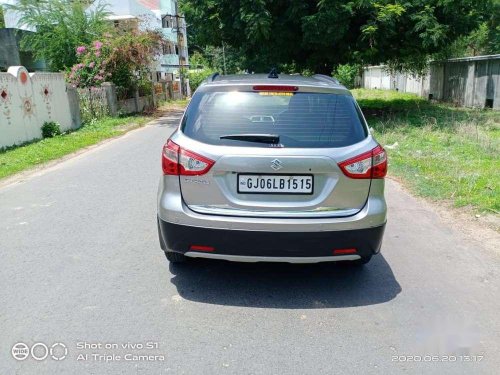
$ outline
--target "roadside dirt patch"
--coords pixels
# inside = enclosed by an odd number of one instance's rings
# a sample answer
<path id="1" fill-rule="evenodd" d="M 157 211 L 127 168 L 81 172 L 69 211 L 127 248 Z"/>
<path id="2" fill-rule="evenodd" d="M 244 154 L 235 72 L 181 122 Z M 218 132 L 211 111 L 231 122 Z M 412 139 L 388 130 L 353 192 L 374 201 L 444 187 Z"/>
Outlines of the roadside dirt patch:
<path id="1" fill-rule="evenodd" d="M 387 177 L 393 182 L 397 189 L 400 189 L 412 196 L 420 202 L 422 206 L 436 212 L 442 221 L 447 224 L 455 230 L 459 232 L 467 238 L 480 242 L 486 248 L 500 254 L 500 216 L 494 213 L 485 215 L 475 215 L 470 207 L 462 207 L 460 208 L 452 207 L 449 202 L 436 202 L 414 195 L 410 190 L 405 187 L 404 182 L 392 176 Z"/>

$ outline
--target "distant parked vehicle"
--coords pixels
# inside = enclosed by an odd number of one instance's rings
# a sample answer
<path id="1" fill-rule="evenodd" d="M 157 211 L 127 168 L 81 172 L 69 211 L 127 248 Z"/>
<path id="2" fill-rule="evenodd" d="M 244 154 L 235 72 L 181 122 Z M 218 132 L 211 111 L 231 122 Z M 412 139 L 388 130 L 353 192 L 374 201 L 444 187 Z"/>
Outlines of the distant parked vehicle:
<path id="1" fill-rule="evenodd" d="M 165 144 L 162 156 L 163 175 L 160 180 L 158 196 L 158 225 L 160 244 L 170 262 L 180 262 L 195 257 L 247 262 L 269 261 L 274 262 L 309 263 L 328 261 L 350 261 L 354 264 L 364 264 L 380 251 L 386 220 L 386 204 L 384 196 L 384 179 L 387 169 L 387 154 L 371 134 L 359 107 L 349 91 L 332 78 L 320 75 L 309 77 L 271 74 L 267 75 L 212 76 L 198 88 L 184 114 L 179 128 Z"/>

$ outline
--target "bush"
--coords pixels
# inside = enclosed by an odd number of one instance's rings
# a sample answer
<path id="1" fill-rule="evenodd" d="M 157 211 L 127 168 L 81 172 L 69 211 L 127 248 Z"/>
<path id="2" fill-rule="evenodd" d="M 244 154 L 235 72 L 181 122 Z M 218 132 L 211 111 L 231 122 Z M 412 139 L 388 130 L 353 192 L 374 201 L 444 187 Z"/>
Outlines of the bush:
<path id="1" fill-rule="evenodd" d="M 52 121 L 50 122 L 46 122 L 42 125 L 41 129 L 43 138 L 51 138 L 57 135 L 60 135 L 61 133 L 60 127 L 58 123 Z"/>
<path id="2" fill-rule="evenodd" d="M 338 65 L 336 69 L 331 74 L 340 81 L 340 83 L 347 87 L 349 89 L 355 88 L 355 79 L 359 74 L 360 70 L 360 66 L 356 64 L 353 65 L 347 64 L 343 65 Z"/>
<path id="3" fill-rule="evenodd" d="M 213 73 L 214 73 L 211 69 L 205 68 L 204 69 L 198 70 L 192 70 L 188 72 L 189 83 L 191 88 L 192 93 L 195 93 L 194 92 L 203 81 L 204 80 Z"/>
<path id="4" fill-rule="evenodd" d="M 103 40 L 96 40 L 91 44 L 78 46 L 75 51 L 78 63 L 72 66 L 67 73 L 67 81 L 75 87 L 97 87 L 107 81 L 112 82 L 116 85 L 129 89 L 147 91 L 151 92 L 151 85 L 149 77 L 151 64 L 160 56 L 161 46 L 164 41 L 163 36 L 158 30 L 145 30 L 119 31 L 105 34 Z"/>

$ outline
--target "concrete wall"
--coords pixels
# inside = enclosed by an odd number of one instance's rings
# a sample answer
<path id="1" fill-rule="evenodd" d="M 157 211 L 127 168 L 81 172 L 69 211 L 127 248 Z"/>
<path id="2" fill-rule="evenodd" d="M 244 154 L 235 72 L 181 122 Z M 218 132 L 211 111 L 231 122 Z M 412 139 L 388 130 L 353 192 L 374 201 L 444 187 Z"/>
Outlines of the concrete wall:
<path id="1" fill-rule="evenodd" d="M 41 128 L 44 122 L 53 121 L 59 123 L 61 131 L 79 128 L 82 122 L 110 115 L 115 116 L 120 114 L 139 113 L 153 109 L 160 100 L 180 97 L 180 93 L 173 90 L 172 83 L 157 83 L 152 95 L 140 97 L 137 90 L 132 98 L 118 101 L 116 86 L 112 83 L 105 83 L 100 87 L 78 89 L 66 84 L 63 73 L 29 73 L 24 66 L 9 67 L 8 73 L 0 73 L 0 149 L 11 146 L 42 138 Z"/>
<path id="2" fill-rule="evenodd" d="M 0 148 L 30 141 L 42 137 L 41 126 L 47 121 L 54 121 L 60 124 L 61 130 L 65 131 L 80 126 L 78 104 L 71 89 L 68 93 L 63 73 L 29 73 L 23 66 L 15 66 L 9 68 L 7 73 L 0 73 Z"/>
<path id="3" fill-rule="evenodd" d="M 452 59 L 438 62 L 431 62 L 429 72 L 421 77 L 417 77 L 402 73 L 391 73 L 387 71 L 385 66 L 373 66 L 365 68 L 361 82 L 364 88 L 392 89 L 404 92 L 414 93 L 420 96 L 453 103 L 460 106 L 481 108 L 490 107 L 500 110 L 500 55 L 492 55 L 467 58 Z"/>
<path id="4" fill-rule="evenodd" d="M 121 100 L 117 101 L 118 113 L 122 114 L 126 114 L 137 113 L 143 112 L 153 108 L 153 99 L 151 96 L 147 97 L 142 97 L 136 96 L 136 97 L 128 99 Z"/>

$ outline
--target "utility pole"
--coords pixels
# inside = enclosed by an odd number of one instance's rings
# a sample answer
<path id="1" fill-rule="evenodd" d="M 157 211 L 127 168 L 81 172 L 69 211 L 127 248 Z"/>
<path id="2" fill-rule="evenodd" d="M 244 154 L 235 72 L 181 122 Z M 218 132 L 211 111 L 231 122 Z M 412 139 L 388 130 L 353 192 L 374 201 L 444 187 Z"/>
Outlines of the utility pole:
<path id="1" fill-rule="evenodd" d="M 223 61 L 223 66 L 224 70 L 223 74 L 226 75 L 226 62 L 225 49 L 225 45 L 223 41 L 222 40 L 222 45 Z"/>
<path id="2" fill-rule="evenodd" d="M 185 81 L 184 74 L 184 56 L 183 58 L 184 44 L 185 40 L 182 39 L 187 37 L 186 32 L 183 32 L 184 27 L 181 27 L 181 21 L 186 17 L 180 16 L 176 13 L 177 14 L 171 15 L 167 14 L 167 15 L 162 16 L 162 22 L 166 17 L 170 17 L 170 19 L 175 19 L 175 24 L 173 28 L 172 26 L 172 31 L 176 32 L 177 36 L 177 43 L 179 63 L 179 75 L 181 90 L 181 94 L 183 98 L 187 95 L 184 82 Z"/>
<path id="3" fill-rule="evenodd" d="M 179 74 L 181 89 L 181 94 L 182 98 L 186 97 L 187 95 L 185 88 L 184 79 L 184 61 L 183 52 L 184 48 L 183 43 L 184 43 L 183 38 L 184 33 L 182 33 L 181 23 L 181 19 L 185 19 L 177 14 L 176 15 L 176 26 L 177 40 L 179 55 Z"/>

